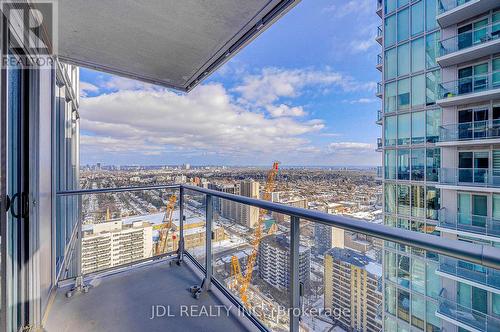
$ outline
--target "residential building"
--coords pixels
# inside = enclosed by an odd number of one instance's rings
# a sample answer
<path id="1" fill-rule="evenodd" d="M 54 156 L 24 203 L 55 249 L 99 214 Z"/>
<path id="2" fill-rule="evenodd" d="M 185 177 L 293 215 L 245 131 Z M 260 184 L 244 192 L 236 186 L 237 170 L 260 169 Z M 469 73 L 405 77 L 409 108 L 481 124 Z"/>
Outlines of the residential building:
<path id="1" fill-rule="evenodd" d="M 332 248 L 325 253 L 324 264 L 324 307 L 327 312 L 341 309 L 342 314 L 335 318 L 335 322 L 340 326 L 347 331 L 356 331 L 379 332 L 382 328 L 381 312 L 382 302 L 382 269 L 381 265 L 367 256 L 350 249 Z"/>
<path id="2" fill-rule="evenodd" d="M 279 290 L 288 290 L 290 286 L 290 239 L 284 235 L 270 235 L 263 238 L 260 242 L 258 256 L 259 274 L 260 278 Z M 299 250 L 299 281 L 306 286 L 308 285 L 310 276 L 310 257 L 311 253 L 310 248 L 300 245 Z"/>
<path id="3" fill-rule="evenodd" d="M 498 122 L 500 118 L 500 2 L 491 0 L 463 1 L 429 0 L 413 1 L 377 0 L 377 14 L 383 19 L 376 40 L 383 46 L 377 67 L 383 74 L 376 94 L 382 99 L 382 110 L 377 121 L 383 127 L 378 149 L 383 154 L 384 220 L 386 225 L 458 240 L 496 246 L 500 243 L 500 234 L 495 230 L 500 206 L 499 186 L 495 178 L 500 159 Z M 471 331 L 498 330 L 500 314 L 500 285 L 497 272 L 486 268 L 387 242 L 384 246 L 384 287 L 385 291 L 384 330 Z"/>
<path id="4" fill-rule="evenodd" d="M 291 206 L 308 209 L 308 203 L 306 198 L 298 196 L 282 197 L 285 196 L 281 193 L 277 198 L 279 199 L 274 202 L 277 202 Z M 290 217 L 279 213 L 272 213 L 272 217 L 279 223 L 288 222 L 290 221 Z"/>
<path id="5" fill-rule="evenodd" d="M 345 234 L 345 230 L 338 228 L 320 224 L 314 224 L 314 235 L 315 253 L 318 255 L 322 255 L 328 250 L 334 247 L 340 248 L 344 248 Z"/>
<path id="6" fill-rule="evenodd" d="M 221 215 L 221 216 L 232 220 L 248 227 L 253 228 L 257 224 L 259 215 L 259 208 L 247 206 L 224 199 L 216 199 L 215 207 Z M 208 188 L 228 193 L 254 198 L 259 198 L 259 183 L 250 179 L 248 180 L 243 180 L 236 184 L 232 183 L 228 184 L 210 184 Z"/>
<path id="7" fill-rule="evenodd" d="M 120 220 L 93 224 L 90 229 L 83 231 L 82 242 L 82 251 L 81 255 L 82 265 L 82 273 L 85 274 L 128 263 L 153 256 L 153 247 L 152 224 L 147 222 L 137 221 L 129 224 L 125 224 Z"/>

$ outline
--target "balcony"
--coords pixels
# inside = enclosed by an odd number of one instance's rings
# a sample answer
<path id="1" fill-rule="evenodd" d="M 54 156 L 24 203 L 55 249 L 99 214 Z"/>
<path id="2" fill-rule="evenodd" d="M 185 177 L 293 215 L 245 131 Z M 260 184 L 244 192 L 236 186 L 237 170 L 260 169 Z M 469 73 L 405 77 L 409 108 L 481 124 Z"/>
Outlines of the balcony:
<path id="1" fill-rule="evenodd" d="M 383 121 L 383 114 L 381 110 L 378 110 L 377 113 L 377 117 L 376 124 L 381 125 L 382 125 Z"/>
<path id="2" fill-rule="evenodd" d="M 500 120 L 493 120 L 491 121 L 480 121 L 465 123 L 453 124 L 441 126 L 439 129 L 439 139 L 436 145 L 439 146 L 446 146 L 488 144 L 500 143 Z"/>
<path id="3" fill-rule="evenodd" d="M 376 12 L 379 17 L 382 18 L 383 5 L 382 0 L 377 0 L 377 3 Z"/>
<path id="4" fill-rule="evenodd" d="M 375 39 L 381 46 L 383 42 L 383 32 L 382 27 L 381 25 L 377 27 L 377 35 Z"/>
<path id="5" fill-rule="evenodd" d="M 471 103 L 487 101 L 493 99 L 500 98 L 500 70 L 482 75 L 477 75 L 439 84 L 439 99 L 435 102 L 439 105 L 444 107 L 449 106 L 454 106 Z"/>
<path id="6" fill-rule="evenodd" d="M 377 83 L 377 88 L 376 95 L 377 97 L 382 98 L 383 92 L 382 83 L 380 82 Z"/>
<path id="7" fill-rule="evenodd" d="M 443 231 L 449 232 L 462 235 L 479 237 L 485 240 L 497 241 L 500 236 L 500 221 L 486 216 L 473 215 L 469 214 L 455 213 L 448 215 L 445 210 L 442 210 L 439 217 L 438 227 Z"/>
<path id="8" fill-rule="evenodd" d="M 459 281 L 480 288 L 497 293 L 500 293 L 500 276 L 499 271 L 492 269 L 484 268 L 484 267 L 448 257 L 441 257 L 439 267 L 437 274 L 453 280 Z"/>
<path id="9" fill-rule="evenodd" d="M 450 186 L 467 187 L 471 190 L 479 188 L 500 188 L 500 171 L 496 169 L 480 168 L 441 168 L 440 172 L 439 181 L 440 185 Z M 450 188 L 454 190 L 459 188 Z"/>
<path id="10" fill-rule="evenodd" d="M 500 320 L 492 316 L 462 305 L 452 300 L 444 298 L 440 298 L 439 305 L 436 316 L 457 326 L 460 326 L 470 331 L 476 332 L 491 331 L 496 331 L 500 330 Z"/>
<path id="11" fill-rule="evenodd" d="M 150 256 L 117 266 L 110 267 L 96 264 L 92 273 L 82 274 L 80 260 L 75 259 L 83 242 L 76 237 L 72 239 L 63 266 L 63 273 L 60 277 L 44 327 L 47 331 L 58 331 L 62 327 L 75 332 L 101 330 L 115 331 L 164 330 L 242 331 L 247 330 L 276 331 L 299 331 L 299 317 L 302 325 L 316 324 L 307 313 L 299 310 L 301 303 L 316 303 L 321 298 L 317 291 L 301 294 L 299 278 L 304 272 L 300 267 L 300 257 L 309 249 L 301 244 L 309 230 L 310 225 L 320 223 L 327 227 L 336 227 L 381 240 L 412 246 L 419 250 L 430 250 L 436 253 L 491 268 L 500 268 L 500 250 L 492 247 L 466 243 L 441 238 L 437 242 L 435 236 L 319 212 L 186 185 L 160 185 L 144 187 L 94 189 L 60 192 L 57 197 L 92 195 L 108 195 L 118 192 L 153 191 L 156 196 L 164 197 L 176 193 L 179 200 L 176 205 L 173 222 L 179 231 L 179 250 L 175 252 L 156 252 Z M 291 223 L 283 230 L 280 225 L 280 234 L 289 236 L 290 241 L 286 258 L 290 267 L 290 276 L 284 276 L 282 280 L 289 280 L 291 288 L 279 290 L 281 297 L 269 297 L 262 308 L 256 305 L 265 297 L 275 293 L 264 287 L 257 273 L 249 287 L 249 303 L 244 305 L 238 291 L 232 287 L 234 278 L 226 264 L 220 260 L 245 246 L 250 247 L 253 231 L 249 229 L 243 234 L 237 221 L 230 221 L 216 212 L 220 200 L 250 206 L 289 216 Z M 188 238 L 194 225 L 201 225 L 205 241 L 192 245 Z M 280 309 L 284 312 L 282 317 L 267 317 L 266 310 Z M 194 298 L 186 288 L 193 285 L 202 285 Z M 224 227 L 224 235 L 230 237 L 223 240 L 214 235 L 219 227 Z M 237 241 L 231 248 L 226 247 L 236 235 L 244 242 Z M 143 215 L 138 219 L 161 220 L 156 216 Z M 335 287 L 350 287 L 349 275 L 345 285 L 333 283 Z M 374 275 L 375 280 L 380 283 L 380 275 Z M 207 315 L 200 312 L 201 308 L 209 311 Z M 371 258 L 366 258 L 367 262 L 378 263 Z M 294 308 L 294 314 L 284 308 Z M 152 309 L 158 317 L 152 319 Z M 76 226 L 82 228 L 82 220 Z M 92 228 L 86 220 L 86 228 Z M 99 221 L 99 229 L 105 226 Z M 145 221 L 146 228 L 152 226 Z M 128 223 L 125 217 L 121 222 Z M 254 306 L 250 311 L 248 305 Z M 269 256 L 263 254 L 262 259 Z M 381 301 L 373 304 L 381 305 Z"/>
<path id="12" fill-rule="evenodd" d="M 383 59 L 380 53 L 379 55 L 378 53 L 377 58 L 377 62 L 376 69 L 377 69 L 381 72 L 382 72 L 383 64 Z"/>
<path id="13" fill-rule="evenodd" d="M 439 0 L 438 5 L 438 16 L 436 17 L 439 24 L 442 28 L 458 23 L 483 13 L 491 9 L 498 7 L 498 0 Z"/>
<path id="14" fill-rule="evenodd" d="M 445 67 L 467 62 L 476 59 L 500 52 L 500 23 L 490 24 L 490 25 L 478 28 L 472 31 L 468 31 L 447 39 L 440 41 L 440 55 L 436 60 L 441 67 Z"/>
<path id="15" fill-rule="evenodd" d="M 377 138 L 377 147 L 376 151 L 379 152 L 381 152 L 383 148 L 383 143 L 382 138 Z"/>

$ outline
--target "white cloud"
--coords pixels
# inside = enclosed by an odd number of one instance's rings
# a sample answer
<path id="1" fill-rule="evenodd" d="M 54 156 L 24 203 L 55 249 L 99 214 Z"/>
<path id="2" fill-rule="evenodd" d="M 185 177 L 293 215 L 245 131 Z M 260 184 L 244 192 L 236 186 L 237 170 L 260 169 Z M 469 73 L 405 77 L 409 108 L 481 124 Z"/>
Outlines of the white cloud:
<path id="1" fill-rule="evenodd" d="M 83 97 L 87 96 L 89 92 L 95 92 L 99 91 L 99 88 L 96 86 L 90 83 L 83 81 L 81 81 L 80 84 L 80 95 Z"/>
<path id="2" fill-rule="evenodd" d="M 343 135 L 340 133 L 321 133 L 318 135 L 325 137 L 339 137 Z"/>
<path id="3" fill-rule="evenodd" d="M 287 105 L 283 104 L 281 104 L 278 106 L 270 105 L 266 107 L 267 110 L 272 117 L 284 117 L 288 116 L 293 117 L 299 117 L 304 116 L 307 114 L 306 113 L 301 106 L 291 107 Z"/>
<path id="4" fill-rule="evenodd" d="M 345 100 L 343 101 L 352 104 L 368 104 L 372 103 L 379 102 L 379 100 L 375 98 L 360 98 L 356 99 L 350 100 Z"/>
<path id="5" fill-rule="evenodd" d="M 375 46 L 376 46 L 375 37 L 374 35 L 370 35 L 364 39 L 356 39 L 352 40 L 349 44 L 349 48 L 352 53 L 360 53 L 365 52 L 371 48 Z"/>
<path id="6" fill-rule="evenodd" d="M 329 87 L 333 86 L 338 87 L 344 91 L 365 90 L 373 90 L 373 82 L 357 82 L 351 77 L 332 71 L 328 68 L 324 70 L 300 69 L 293 69 L 287 70 L 276 68 L 265 68 L 259 74 L 246 76 L 243 80 L 242 84 L 232 90 L 242 95 L 244 101 L 259 105 L 267 105 L 272 103 L 283 97 L 297 97 L 306 87 Z"/>
<path id="7" fill-rule="evenodd" d="M 280 117 L 268 118 L 259 112 L 252 112 L 235 103 L 222 85 L 218 84 L 200 85 L 188 94 L 180 94 L 167 90 L 158 91 L 150 90 L 123 90 L 94 97 L 82 98 L 80 107 L 81 121 L 81 129 L 92 134 L 82 137 L 82 150 L 89 154 L 106 152 L 151 155 L 163 154 L 173 150 L 195 153 L 215 153 L 219 155 L 271 155 L 277 152 L 293 150 L 308 145 L 308 140 L 303 136 L 309 133 L 317 132 L 324 127 L 323 121 L 317 119 L 298 121 L 284 115 L 298 115 L 302 109 L 282 107 Z"/>
<path id="8" fill-rule="evenodd" d="M 371 13 L 375 11 L 375 6 L 374 8 L 375 1 L 369 0 L 354 0 L 346 1 L 340 0 L 341 4 L 333 4 L 328 6 L 324 8 L 323 12 L 331 14 L 332 13 L 335 18 L 343 18 L 348 16 L 351 17 L 354 15 L 367 14 Z"/>
<path id="9" fill-rule="evenodd" d="M 356 142 L 333 142 L 335 143 L 330 143 L 328 147 L 332 151 L 340 152 L 345 151 L 351 151 L 370 150 L 375 149 L 375 148 L 373 144 Z"/>

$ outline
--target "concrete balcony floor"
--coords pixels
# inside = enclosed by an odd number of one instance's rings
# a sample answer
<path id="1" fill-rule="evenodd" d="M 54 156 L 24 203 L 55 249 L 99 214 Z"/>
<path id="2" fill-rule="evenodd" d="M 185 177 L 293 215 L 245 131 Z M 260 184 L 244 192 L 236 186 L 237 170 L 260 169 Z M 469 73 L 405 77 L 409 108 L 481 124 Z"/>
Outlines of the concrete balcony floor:
<path id="1" fill-rule="evenodd" d="M 66 298 L 67 287 L 58 289 L 51 305 L 44 327 L 44 331 L 71 332 L 91 332 L 95 331 L 108 332 L 117 331 L 121 332 L 134 331 L 183 331 L 249 331 L 251 323 L 243 315 L 239 316 L 234 310 L 228 315 L 226 309 L 231 307 L 227 301 L 222 302 L 215 292 L 204 292 L 198 300 L 193 298 L 188 290 L 189 286 L 201 283 L 201 275 L 196 274 L 193 266 L 186 262 L 179 266 L 175 264 L 169 265 L 168 260 L 161 260 L 143 266 L 133 267 L 125 271 L 102 277 L 96 277 L 90 282 L 91 288 L 87 294 L 77 293 L 70 298 Z M 152 308 L 156 304 L 170 309 L 170 317 L 165 316 L 152 319 Z M 208 315 L 202 314 L 202 306 L 209 311 Z M 215 315 L 220 307 L 220 316 Z M 181 306 L 185 306 L 189 309 L 184 310 Z M 159 309 L 160 315 L 164 309 Z"/>

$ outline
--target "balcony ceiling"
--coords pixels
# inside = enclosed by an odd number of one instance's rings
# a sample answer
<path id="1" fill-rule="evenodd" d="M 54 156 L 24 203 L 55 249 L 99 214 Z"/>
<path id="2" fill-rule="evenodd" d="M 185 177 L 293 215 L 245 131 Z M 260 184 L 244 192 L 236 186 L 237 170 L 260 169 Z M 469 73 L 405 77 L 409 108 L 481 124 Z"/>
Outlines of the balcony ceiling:
<path id="1" fill-rule="evenodd" d="M 58 55 L 62 61 L 160 85 L 185 91 L 189 90 L 205 77 L 217 68 L 290 9 L 301 0 L 207 0 L 112 0 L 108 1 L 92 0 L 59 0 L 58 5 L 59 18 L 58 25 Z"/>
<path id="2" fill-rule="evenodd" d="M 441 27 L 443 28 L 451 25 L 456 24 L 492 9 L 498 7 L 498 0 L 471 0 L 467 2 L 445 12 L 437 16 L 437 20 Z M 450 0 L 448 3 L 452 3 Z"/>

